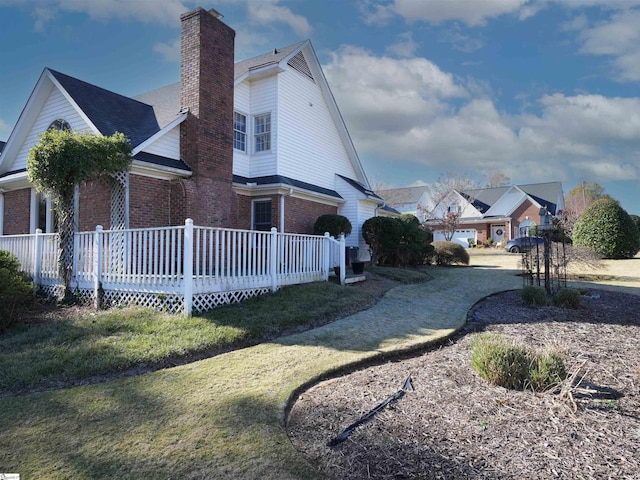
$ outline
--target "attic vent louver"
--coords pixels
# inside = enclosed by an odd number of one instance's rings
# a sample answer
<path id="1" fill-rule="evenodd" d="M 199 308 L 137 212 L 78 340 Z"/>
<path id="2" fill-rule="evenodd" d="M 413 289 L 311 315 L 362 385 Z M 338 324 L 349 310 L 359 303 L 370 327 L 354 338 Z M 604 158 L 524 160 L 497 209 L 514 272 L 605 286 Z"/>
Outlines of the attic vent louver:
<path id="1" fill-rule="evenodd" d="M 300 73 L 308 78 L 315 83 L 314 78 L 301 50 L 293 57 L 289 60 L 288 65 Z"/>

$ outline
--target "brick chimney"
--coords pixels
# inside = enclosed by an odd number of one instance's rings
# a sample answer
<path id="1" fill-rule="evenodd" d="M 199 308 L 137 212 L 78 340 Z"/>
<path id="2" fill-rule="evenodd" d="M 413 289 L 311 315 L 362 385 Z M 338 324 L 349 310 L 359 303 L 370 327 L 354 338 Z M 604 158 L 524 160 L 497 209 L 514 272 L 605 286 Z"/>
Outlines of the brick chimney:
<path id="1" fill-rule="evenodd" d="M 189 109 L 188 119 L 182 123 L 180 144 L 182 159 L 192 168 L 193 176 L 183 186 L 185 203 L 183 207 L 185 215 L 194 219 L 195 225 L 229 227 L 235 227 L 237 223 L 237 198 L 232 189 L 233 139 L 234 50 L 235 31 L 221 21 L 221 15 L 214 10 L 207 11 L 199 7 L 181 15 L 181 106 Z"/>

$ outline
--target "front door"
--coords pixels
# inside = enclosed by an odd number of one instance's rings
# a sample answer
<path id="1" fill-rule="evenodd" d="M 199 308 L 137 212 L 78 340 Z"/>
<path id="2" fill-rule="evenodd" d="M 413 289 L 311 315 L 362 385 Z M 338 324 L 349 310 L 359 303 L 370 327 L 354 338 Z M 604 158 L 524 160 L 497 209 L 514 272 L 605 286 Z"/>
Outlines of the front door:
<path id="1" fill-rule="evenodd" d="M 491 225 L 491 237 L 495 244 L 496 243 L 500 242 L 504 237 L 505 239 L 505 225 L 501 224 L 503 225 Z"/>

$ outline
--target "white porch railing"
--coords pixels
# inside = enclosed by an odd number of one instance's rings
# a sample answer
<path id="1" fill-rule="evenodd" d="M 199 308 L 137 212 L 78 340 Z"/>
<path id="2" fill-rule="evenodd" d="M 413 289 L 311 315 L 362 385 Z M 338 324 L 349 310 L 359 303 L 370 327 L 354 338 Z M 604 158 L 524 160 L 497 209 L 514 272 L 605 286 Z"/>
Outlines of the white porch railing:
<path id="1" fill-rule="evenodd" d="M 174 313 L 182 310 L 186 315 L 272 291 L 286 285 L 327 280 L 331 267 L 340 266 L 340 280 L 344 285 L 345 265 L 345 244 L 343 236 L 338 241 L 331 237 L 280 233 L 274 228 L 269 232 L 264 232 L 194 226 L 192 220 L 187 219 L 184 226 L 156 228 L 103 231 L 100 225 L 92 232 L 75 233 L 72 288 L 88 302 L 100 297 L 108 304 L 135 303 L 167 310 Z M 34 235 L 0 236 L 0 249 L 12 252 L 19 258 L 23 269 L 33 277 L 35 284 L 51 293 L 62 285 L 57 273 L 58 234 L 43 234 L 39 231 Z"/>

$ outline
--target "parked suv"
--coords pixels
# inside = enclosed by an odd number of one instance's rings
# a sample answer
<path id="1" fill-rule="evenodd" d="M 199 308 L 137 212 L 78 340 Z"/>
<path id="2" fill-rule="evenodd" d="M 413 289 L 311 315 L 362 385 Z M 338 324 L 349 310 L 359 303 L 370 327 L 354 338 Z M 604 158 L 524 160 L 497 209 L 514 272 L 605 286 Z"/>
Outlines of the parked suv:
<path id="1" fill-rule="evenodd" d="M 505 250 L 510 253 L 517 253 L 530 251 L 532 248 L 536 248 L 536 245 L 543 246 L 544 244 L 544 239 L 541 237 L 520 237 L 507 241 L 505 245 Z"/>

